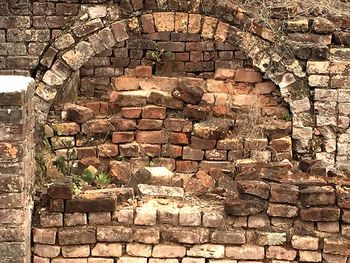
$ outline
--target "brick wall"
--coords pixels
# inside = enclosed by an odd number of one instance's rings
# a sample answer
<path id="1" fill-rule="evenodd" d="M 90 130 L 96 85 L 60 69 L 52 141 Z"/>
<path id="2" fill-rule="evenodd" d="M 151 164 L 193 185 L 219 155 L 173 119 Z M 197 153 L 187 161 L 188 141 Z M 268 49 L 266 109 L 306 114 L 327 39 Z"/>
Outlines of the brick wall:
<path id="1" fill-rule="evenodd" d="M 278 262 L 310 262 L 349 263 L 350 243 L 348 238 L 350 234 L 350 202 L 349 181 L 344 180 L 336 182 L 332 179 L 296 174 L 288 177 L 286 167 L 266 167 L 260 170 L 256 178 L 238 177 L 230 184 L 224 184 L 219 192 L 205 199 L 185 197 L 180 187 L 163 188 L 162 198 L 150 198 L 163 186 L 156 186 L 146 191 L 143 199 L 133 199 L 133 189 L 126 188 L 101 190 L 97 192 L 89 191 L 78 197 L 71 198 L 64 186 L 52 186 L 48 193 L 50 197 L 48 206 L 39 211 L 39 220 L 33 230 L 33 263 L 61 263 L 65 262 L 84 263 L 88 262 L 119 263 L 195 263 Z M 176 192 L 177 198 L 171 197 Z"/>
<path id="2" fill-rule="evenodd" d="M 106 97 L 108 91 L 112 90 L 113 79 L 117 76 L 128 74 L 129 71 L 140 65 L 151 65 L 154 61 L 152 54 L 159 55 L 161 50 L 165 50 L 161 63 L 154 64 L 154 74 L 158 76 L 170 76 L 177 77 L 181 76 L 196 77 L 207 79 L 213 78 L 217 68 L 230 68 L 235 69 L 245 67 L 252 67 L 252 63 L 238 47 L 226 42 L 224 43 L 206 39 L 200 33 L 176 32 L 159 32 L 136 34 L 130 36 L 130 39 L 117 44 L 113 49 L 109 49 L 90 59 L 81 69 L 82 83 L 80 93 L 82 97 L 91 97 L 100 98 Z M 198 29 L 190 31 L 195 32 L 199 30 Z"/>
<path id="3" fill-rule="evenodd" d="M 159 69 L 159 75 L 183 75 L 210 78 L 218 67 L 233 68 L 253 65 L 260 70 L 280 88 L 282 98 L 289 103 L 293 119 L 293 127 L 294 153 L 297 158 L 321 160 L 327 169 L 348 172 L 348 160 L 346 132 L 348 115 L 343 109 L 347 102 L 345 98 L 341 101 L 337 98 L 346 96 L 346 92 L 339 87 L 339 83 L 347 83 L 346 73 L 348 36 L 347 30 L 349 23 L 346 18 L 329 18 L 291 19 L 281 22 L 277 17 L 272 18 L 270 24 L 276 26 L 275 31 L 284 30 L 289 48 L 284 48 L 283 41 L 272 30 L 250 22 L 249 15 L 233 4 L 227 5 L 219 1 L 198 6 L 195 1 L 177 3 L 149 1 L 127 1 L 117 6 L 99 2 L 99 7 L 92 7 L 93 1 L 86 1 L 82 4 L 52 1 L 29 3 L 25 1 L 16 2 L 18 7 L 11 2 L 3 4 L 4 14 L 16 14 L 19 22 L 15 23 L 8 17 L 3 17 L 4 24 L 2 28 L 4 50 L 7 52 L 2 57 L 4 73 L 13 73 L 15 69 L 27 70 L 39 80 L 35 98 L 39 120 L 43 123 L 52 104 L 62 85 L 69 77 L 71 73 L 81 68 L 82 84 L 80 89 L 81 95 L 86 97 L 105 98 L 113 83 L 115 77 L 126 73 L 137 64 L 149 64 L 150 51 L 159 48 L 174 52 Z M 325 72 L 321 65 L 320 72 L 310 71 L 307 66 L 317 63 L 343 64 L 337 69 Z M 326 100 L 321 96 L 327 91 L 333 95 Z M 29 49 L 35 49 L 36 55 L 29 55 Z M 26 11 L 18 11 L 25 6 L 33 15 Z M 329 112 L 324 113 L 326 107 L 332 110 L 332 117 Z M 23 48 L 15 48 L 16 44 Z"/>
<path id="4" fill-rule="evenodd" d="M 139 66 L 128 75 L 115 78 L 113 91 L 109 100 L 81 100 L 74 104 L 62 104 L 51 116 L 45 130 L 53 155 L 53 160 L 59 156 L 64 156 L 68 149 L 64 141 L 69 141 L 69 148 L 75 153 L 71 158 L 82 169 L 92 165 L 109 172 L 116 184 L 126 184 L 130 178 L 126 174 L 125 168 L 135 171 L 141 167 L 147 165 L 147 154 L 152 156 L 156 165 L 162 165 L 181 173 L 196 173 L 200 169 L 210 173 L 209 168 L 221 166 L 229 170 L 242 161 L 249 162 L 274 162 L 292 158 L 291 121 L 286 105 L 280 98 L 280 93 L 272 81 L 263 81 L 261 73 L 250 68 L 228 69 L 217 69 L 214 79 L 206 80 L 186 77 L 175 78 L 152 76 L 151 66 Z"/>
<path id="5" fill-rule="evenodd" d="M 0 178 L 1 176 L 0 189 L 1 202 L 0 209 L 0 256 L 2 262 L 31 262 L 30 255 L 30 248 L 31 240 L 30 236 L 31 226 L 32 204 L 31 196 L 33 191 L 34 177 L 34 141 L 33 137 L 34 123 L 34 112 L 32 99 L 34 94 L 34 83 L 33 79 L 25 77 L 3 76 L 0 79 L 0 145 Z"/>

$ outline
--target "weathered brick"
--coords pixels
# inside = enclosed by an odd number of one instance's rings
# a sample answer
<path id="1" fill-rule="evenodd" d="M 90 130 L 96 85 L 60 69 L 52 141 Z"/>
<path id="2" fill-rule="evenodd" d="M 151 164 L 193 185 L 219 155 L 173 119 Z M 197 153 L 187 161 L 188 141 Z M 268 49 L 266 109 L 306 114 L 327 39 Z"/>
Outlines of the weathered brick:
<path id="1" fill-rule="evenodd" d="M 296 256 L 297 252 L 296 251 L 292 249 L 288 249 L 280 246 L 271 246 L 267 249 L 266 256 L 268 258 L 270 258 L 284 260 L 294 260 Z"/>
<path id="2" fill-rule="evenodd" d="M 168 12 L 163 12 L 161 13 L 154 13 L 153 15 L 155 23 L 155 27 L 158 32 L 163 32 L 167 31 L 170 32 L 174 31 L 175 24 L 174 13 Z"/>
<path id="3" fill-rule="evenodd" d="M 136 134 L 136 141 L 140 143 L 161 144 L 164 143 L 167 141 L 168 137 L 165 131 L 163 130 L 159 130 L 161 131 L 137 131 Z"/>
<path id="4" fill-rule="evenodd" d="M 296 249 L 305 250 L 317 250 L 319 245 L 319 241 L 318 238 L 307 236 L 302 236 L 294 235 L 292 238 L 291 243 L 292 241 L 292 247 Z"/>
<path id="5" fill-rule="evenodd" d="M 185 209 L 181 209 L 179 213 L 179 224 L 183 226 L 199 226 L 201 223 L 201 212 L 193 208 L 183 208 Z"/>
<path id="6" fill-rule="evenodd" d="M 33 239 L 34 243 L 47 244 L 49 244 L 54 245 L 56 241 L 56 237 L 57 231 L 54 229 L 47 229 L 33 228 L 32 232 L 33 234 Z"/>
<path id="7" fill-rule="evenodd" d="M 90 246 L 88 245 L 73 245 L 71 246 L 62 246 L 62 253 L 63 257 L 70 257 L 74 258 L 79 257 L 88 257 L 90 254 Z"/>
<path id="8" fill-rule="evenodd" d="M 276 217 L 285 217 L 290 218 L 295 217 L 297 216 L 299 211 L 297 207 L 288 205 L 280 204 L 276 204 L 270 203 L 267 211 L 268 215 Z"/>
<path id="9" fill-rule="evenodd" d="M 195 245 L 192 247 L 188 249 L 187 254 L 189 256 L 195 257 L 214 258 L 224 258 L 225 252 L 225 247 L 222 245 L 206 244 L 202 244 L 204 245 Z M 232 255 L 227 255 L 230 256 Z"/>
<path id="10" fill-rule="evenodd" d="M 96 242 L 96 230 L 93 228 L 85 228 L 79 227 L 81 228 L 74 227 L 76 228 L 72 228 L 60 229 L 58 232 L 58 241 L 60 245 L 69 245 L 88 244 L 92 244 Z"/>
<path id="11" fill-rule="evenodd" d="M 186 247 L 178 245 L 170 245 L 158 244 L 160 245 L 155 245 L 152 252 L 152 257 L 165 258 L 183 258 L 186 254 Z"/>
<path id="12" fill-rule="evenodd" d="M 302 209 L 300 213 L 301 218 L 306 221 L 335 221 L 339 220 L 340 214 L 340 210 L 339 208 L 327 207 L 312 207 L 314 208 L 310 208 Z"/>
<path id="13" fill-rule="evenodd" d="M 71 226 L 86 225 L 87 223 L 87 217 L 85 213 L 65 213 L 64 216 L 64 225 L 67 226 Z"/>
<path id="14" fill-rule="evenodd" d="M 93 249 L 91 251 L 91 255 L 97 257 L 118 257 L 122 256 L 123 253 L 122 252 L 123 247 L 122 244 L 116 243 L 97 243 Z"/>
<path id="15" fill-rule="evenodd" d="M 44 245 L 39 244 L 35 244 L 34 247 L 33 252 L 37 255 L 43 257 L 52 258 L 56 257 L 60 254 L 61 250 L 60 246 Z"/>

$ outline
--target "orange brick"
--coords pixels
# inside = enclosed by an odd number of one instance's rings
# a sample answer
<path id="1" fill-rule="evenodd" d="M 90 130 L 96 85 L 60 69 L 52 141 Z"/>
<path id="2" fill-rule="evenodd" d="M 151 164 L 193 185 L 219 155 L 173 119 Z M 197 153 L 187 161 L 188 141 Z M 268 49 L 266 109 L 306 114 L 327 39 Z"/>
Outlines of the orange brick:
<path id="1" fill-rule="evenodd" d="M 125 143 L 132 142 L 134 139 L 134 132 L 114 132 L 112 136 L 112 142 L 115 143 Z"/>
<path id="2" fill-rule="evenodd" d="M 247 68 L 245 69 L 238 69 L 236 70 L 235 81 L 242 82 L 255 83 L 262 82 L 262 74 L 252 69 Z"/>
<path id="3" fill-rule="evenodd" d="M 125 108 L 121 108 L 121 113 L 122 117 L 130 119 L 136 119 L 140 117 L 141 113 L 141 108 L 139 107 L 123 107 Z"/>
<path id="4" fill-rule="evenodd" d="M 189 140 L 186 133 L 182 133 L 172 132 L 169 135 L 169 142 L 176 145 L 187 145 L 189 144 Z"/>

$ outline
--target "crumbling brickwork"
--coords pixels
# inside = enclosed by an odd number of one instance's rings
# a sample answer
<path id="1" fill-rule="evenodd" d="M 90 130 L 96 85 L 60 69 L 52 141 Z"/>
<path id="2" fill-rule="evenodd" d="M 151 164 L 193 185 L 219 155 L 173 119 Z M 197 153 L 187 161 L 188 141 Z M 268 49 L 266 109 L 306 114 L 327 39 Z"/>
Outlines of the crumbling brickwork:
<path id="1" fill-rule="evenodd" d="M 31 262 L 31 232 L 32 197 L 34 178 L 34 109 L 32 100 L 35 88 L 33 79 L 25 77 L 5 76 L 7 77 L 0 77 L 0 83 L 1 87 L 0 92 L 0 159 L 0 194 L 1 198 L 0 211 L 0 254 L 1 262 L 19 262 L 27 263 Z"/>
<path id="2" fill-rule="evenodd" d="M 349 205 L 350 195 L 349 188 L 341 185 L 350 183 L 340 180 L 336 187 L 331 186 L 333 180 L 296 174 L 290 177 L 283 173 L 289 170 L 285 167 L 268 167 L 260 169 L 257 178 L 238 177 L 230 185 L 226 184 L 220 194 L 226 195 L 226 201 L 220 201 L 219 194 L 209 199 L 193 199 L 189 197 L 184 199 L 180 187 L 168 187 L 166 191 L 161 191 L 163 186 L 152 186 L 141 185 L 146 197 L 141 201 L 133 200 L 133 190 L 128 188 L 104 190 L 94 193 L 88 191 L 81 196 L 71 199 L 71 195 L 62 195 L 62 185 L 55 190 L 55 185 L 49 190 L 50 200 L 48 206 L 40 211 L 40 220 L 33 230 L 33 241 L 34 263 L 45 262 L 59 263 L 63 262 L 144 263 L 178 263 L 275 262 L 320 262 L 345 263 L 349 262 Z M 236 196 L 240 198 L 230 200 L 229 196 Z M 149 199 L 153 194 L 159 198 Z M 98 205 L 102 201 L 106 206 Z"/>
<path id="3" fill-rule="evenodd" d="M 279 91 L 272 81 L 262 81 L 262 74 L 252 69 L 218 69 L 213 79 L 207 80 L 195 78 L 173 78 L 152 76 L 152 69 L 148 66 L 139 66 L 127 76 L 115 78 L 109 101 L 97 100 L 83 100 L 75 104 L 65 104 L 52 114 L 45 128 L 46 134 L 53 153 L 56 157 L 65 156 L 68 149 L 75 152 L 71 158 L 83 169 L 91 165 L 109 172 L 115 183 L 124 184 L 128 182 L 133 171 L 137 171 L 141 166 L 147 166 L 147 158 L 153 157 L 156 166 L 162 165 L 181 173 L 196 173 L 200 169 L 209 173 L 211 167 L 220 167 L 230 171 L 240 162 L 269 162 L 292 158 L 291 122 L 286 104 L 281 100 Z"/>

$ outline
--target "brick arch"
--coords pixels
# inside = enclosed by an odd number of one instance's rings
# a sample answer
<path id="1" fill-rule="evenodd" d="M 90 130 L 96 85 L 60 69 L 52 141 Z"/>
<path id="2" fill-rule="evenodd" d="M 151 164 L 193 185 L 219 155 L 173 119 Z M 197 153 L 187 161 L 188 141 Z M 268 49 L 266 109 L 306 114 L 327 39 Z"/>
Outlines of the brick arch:
<path id="1" fill-rule="evenodd" d="M 79 15 L 72 26 L 60 36 L 53 41 L 41 59 L 41 65 L 36 78 L 36 88 L 35 101 L 38 124 L 43 124 L 46 120 L 50 108 L 56 96 L 69 80 L 73 72 L 78 70 L 92 57 L 122 41 L 129 39 L 129 32 L 137 33 L 141 30 L 146 31 L 171 32 L 190 29 L 190 25 L 199 25 L 199 34 L 205 38 L 234 44 L 242 49 L 253 62 L 253 65 L 260 69 L 269 78 L 278 85 L 285 101 L 289 103 L 293 118 L 293 137 L 295 141 L 295 150 L 301 154 L 310 153 L 314 122 L 304 120 L 313 120 L 306 75 L 298 61 L 289 56 L 275 40 L 275 35 L 271 30 L 251 22 L 246 12 L 233 5 L 224 4 L 219 1 L 203 1 L 193 0 L 185 7 L 180 4 L 188 1 L 169 1 L 173 2 L 179 2 L 177 9 L 172 5 L 158 6 L 151 13 L 141 7 L 142 0 L 135 0 L 122 7 L 124 17 L 118 16 L 118 8 L 114 6 L 107 12 L 102 8 L 89 9 L 85 12 Z M 191 10 L 189 14 L 180 12 Z M 223 13 L 227 14 L 222 17 Z"/>

